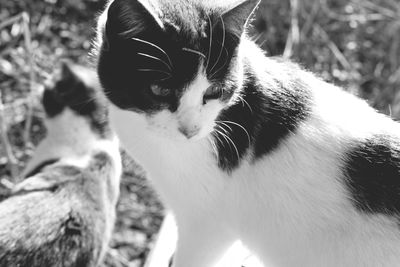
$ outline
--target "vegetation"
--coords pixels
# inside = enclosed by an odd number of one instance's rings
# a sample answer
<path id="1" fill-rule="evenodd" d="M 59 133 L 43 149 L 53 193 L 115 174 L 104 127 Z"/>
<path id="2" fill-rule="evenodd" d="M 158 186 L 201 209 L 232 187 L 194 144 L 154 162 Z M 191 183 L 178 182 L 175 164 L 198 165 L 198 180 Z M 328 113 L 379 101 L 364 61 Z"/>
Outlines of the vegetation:
<path id="1" fill-rule="evenodd" d="M 280 55 L 298 62 L 304 67 L 318 74 L 324 79 L 342 86 L 347 90 L 364 98 L 373 106 L 396 119 L 400 119 L 400 1 L 393 0 L 263 0 L 250 33 L 257 42 L 270 56 Z M 42 123 L 43 114 L 38 100 L 46 82 L 52 75 L 61 58 L 68 58 L 83 64 L 90 64 L 88 53 L 91 47 L 97 15 L 105 4 L 105 0 L 71 0 L 67 1 L 55 0 L 3 0 L 0 4 L 0 180 L 0 196 L 18 180 L 18 174 L 32 153 L 33 148 L 45 133 Z M 122 193 L 118 209 L 119 217 L 111 247 L 104 266 L 141 266 L 160 224 L 163 214 L 162 208 L 144 179 L 144 174 L 129 157 L 124 157 L 125 170 L 121 188 Z"/>

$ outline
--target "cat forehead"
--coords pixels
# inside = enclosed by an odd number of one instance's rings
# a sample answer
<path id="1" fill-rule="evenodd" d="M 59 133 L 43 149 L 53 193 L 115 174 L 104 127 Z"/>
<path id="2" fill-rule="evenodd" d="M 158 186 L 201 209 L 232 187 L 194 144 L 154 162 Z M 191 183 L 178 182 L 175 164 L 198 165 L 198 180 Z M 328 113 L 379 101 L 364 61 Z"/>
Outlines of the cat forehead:
<path id="1" fill-rule="evenodd" d="M 134 63 L 140 71 L 157 70 L 157 75 L 162 74 L 161 70 L 167 73 L 158 80 L 154 80 L 167 87 L 176 88 L 182 88 L 192 82 L 199 73 L 204 73 L 216 71 L 228 67 L 230 60 L 226 59 L 232 57 L 237 43 L 237 39 L 232 38 L 232 34 L 228 33 L 223 26 L 221 17 L 213 13 L 207 14 L 200 10 L 198 14 L 199 18 L 194 21 L 183 15 L 184 19 L 176 16 L 172 19 L 166 17 L 162 18 L 164 25 L 164 31 L 161 33 L 155 33 L 148 31 L 131 38 L 131 45 L 126 52 L 136 53 Z M 224 66 L 216 65 L 221 62 L 226 64 Z M 145 76 L 150 73 L 143 73 Z"/>
<path id="2" fill-rule="evenodd" d="M 141 3 L 146 6 L 149 11 L 152 11 L 153 15 L 158 17 L 165 26 L 170 26 L 180 33 L 186 33 L 191 36 L 195 37 L 198 36 L 206 36 L 206 28 L 209 21 L 208 18 L 214 11 L 201 1 L 179 0 L 174 1 L 166 0 L 148 1 L 142 0 Z"/>
<path id="3" fill-rule="evenodd" d="M 136 0 L 145 11 L 144 12 L 149 13 L 155 20 L 159 26 L 170 33 L 174 31 L 178 35 L 193 38 L 203 38 L 210 37 L 208 29 L 211 26 L 215 27 L 219 18 L 223 15 L 224 6 L 223 4 L 217 5 L 208 1 L 184 0 L 176 0 L 172 1 L 168 0 Z M 100 32 L 102 32 L 102 28 L 105 26 L 107 18 L 107 11 L 114 2 L 121 2 L 119 5 L 120 10 L 119 15 L 122 20 L 140 22 L 140 14 L 144 11 L 141 10 L 136 14 L 137 18 L 132 15 L 132 11 L 135 7 L 129 6 L 125 1 L 129 0 L 112 0 L 108 5 L 104 13 L 99 19 Z M 146 23 L 142 24 L 143 29 L 147 26 Z M 196 40 L 192 40 L 191 44 L 196 44 Z M 138 25 L 131 24 L 132 28 Z"/>

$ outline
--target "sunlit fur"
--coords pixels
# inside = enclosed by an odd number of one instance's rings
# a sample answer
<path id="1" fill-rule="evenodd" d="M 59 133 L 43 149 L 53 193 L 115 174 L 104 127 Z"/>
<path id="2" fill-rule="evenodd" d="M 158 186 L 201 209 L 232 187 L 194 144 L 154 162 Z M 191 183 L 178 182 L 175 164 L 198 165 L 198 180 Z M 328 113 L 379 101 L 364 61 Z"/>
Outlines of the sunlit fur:
<path id="1" fill-rule="evenodd" d="M 112 233 L 116 217 L 116 206 L 119 195 L 119 184 L 122 168 L 118 137 L 108 128 L 107 110 L 101 98 L 91 98 L 92 94 L 98 90 L 99 82 L 90 83 L 97 80 L 95 72 L 85 67 L 64 63 L 60 76 L 55 78 L 55 83 L 45 89 L 42 103 L 45 111 L 46 135 L 35 150 L 23 173 L 24 179 L 14 186 L 10 197 L 1 202 L 0 209 L 2 216 L 0 220 L 0 266 L 99 266 L 105 256 Z"/>
<path id="2" fill-rule="evenodd" d="M 126 99 L 115 98 L 125 86 L 133 94 L 140 90 L 135 83 L 125 84 L 114 78 L 111 67 L 106 72 L 103 65 L 113 61 L 101 61 L 101 56 L 108 53 L 104 47 L 98 51 L 100 55 L 99 72 L 106 94 L 113 104 L 111 108 L 112 122 L 124 145 L 146 170 L 162 200 L 173 211 L 178 227 L 178 241 L 174 263 L 175 267 L 194 267 L 215 266 L 224 253 L 236 240 L 240 240 L 267 266 L 396 266 L 400 261 L 400 235 L 398 223 L 399 213 L 386 212 L 385 205 L 377 205 L 380 209 L 369 210 L 368 206 L 374 199 L 367 196 L 359 202 L 348 183 L 352 179 L 345 170 L 354 166 L 348 160 L 361 144 L 380 135 L 393 137 L 400 145 L 400 128 L 398 124 L 369 107 L 366 103 L 290 63 L 279 59 L 269 58 L 244 34 L 231 57 L 229 68 L 225 69 L 224 88 L 235 88 L 228 100 L 207 109 L 207 119 L 198 108 L 202 95 L 208 84 L 214 82 L 207 74 L 207 81 L 200 70 L 186 85 L 176 110 L 160 109 L 153 113 L 120 104 Z M 178 131 L 180 124 L 190 127 L 201 126 L 198 138 L 184 138 Z M 396 142 L 384 148 L 389 151 L 396 151 Z M 99 29 L 103 32 L 105 19 L 103 14 Z M 217 126 L 210 134 L 206 134 L 217 123 L 225 129 Z M 363 188 L 357 188 L 356 193 L 364 194 Z M 180 3 L 177 8 L 186 9 L 186 5 Z M 122 72 L 128 66 L 122 65 L 118 68 Z M 393 160 L 400 171 L 400 162 Z"/>

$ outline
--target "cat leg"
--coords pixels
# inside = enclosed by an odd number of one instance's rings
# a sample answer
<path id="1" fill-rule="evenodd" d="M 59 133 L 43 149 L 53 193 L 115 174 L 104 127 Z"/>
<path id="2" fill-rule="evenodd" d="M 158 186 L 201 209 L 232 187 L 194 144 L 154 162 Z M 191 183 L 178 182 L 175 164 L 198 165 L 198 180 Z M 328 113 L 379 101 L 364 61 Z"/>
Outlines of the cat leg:
<path id="1" fill-rule="evenodd" d="M 228 233 L 223 227 L 218 227 L 209 223 L 201 223 L 197 222 L 190 225 L 184 223 L 184 227 L 180 227 L 178 222 L 178 239 L 177 248 L 173 262 L 173 267 L 231 267 L 241 266 L 240 262 L 234 265 L 227 265 L 220 261 L 223 256 L 232 244 L 234 243 L 235 239 L 232 234 Z"/>
<path id="2" fill-rule="evenodd" d="M 168 211 L 164 219 L 161 227 L 155 244 L 147 260 L 146 259 L 145 267 L 166 267 L 170 266 L 170 262 L 173 255 L 176 247 L 177 237 L 177 233 L 176 224 L 173 215 Z"/>

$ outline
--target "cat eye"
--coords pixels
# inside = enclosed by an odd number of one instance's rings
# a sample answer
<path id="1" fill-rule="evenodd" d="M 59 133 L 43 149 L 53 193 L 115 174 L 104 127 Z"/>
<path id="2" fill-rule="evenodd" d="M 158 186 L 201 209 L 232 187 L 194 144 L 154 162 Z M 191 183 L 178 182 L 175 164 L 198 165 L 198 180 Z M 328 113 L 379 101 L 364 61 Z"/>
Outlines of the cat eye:
<path id="1" fill-rule="evenodd" d="M 168 88 L 162 87 L 156 84 L 152 84 L 150 87 L 151 92 L 156 96 L 163 97 L 169 96 L 172 92 L 172 90 Z"/>
<path id="2" fill-rule="evenodd" d="M 213 86 L 208 87 L 205 93 L 204 94 L 203 99 L 203 103 L 204 105 L 207 101 L 208 100 L 217 99 L 221 97 L 222 95 L 222 89 L 221 87 L 216 85 L 211 85 Z"/>

